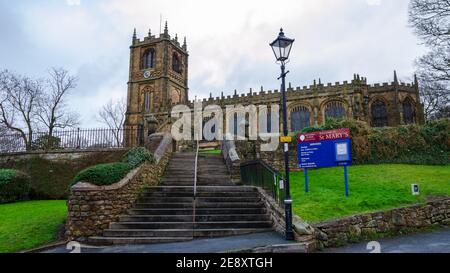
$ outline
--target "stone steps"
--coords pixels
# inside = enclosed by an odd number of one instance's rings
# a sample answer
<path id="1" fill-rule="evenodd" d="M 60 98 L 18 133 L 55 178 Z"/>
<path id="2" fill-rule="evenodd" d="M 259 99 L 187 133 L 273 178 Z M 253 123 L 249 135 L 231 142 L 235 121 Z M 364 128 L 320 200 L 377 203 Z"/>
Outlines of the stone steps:
<path id="1" fill-rule="evenodd" d="M 259 202 L 258 203 L 250 202 L 203 202 L 198 200 L 196 204 L 196 208 L 257 208 L 262 206 L 263 204 Z M 162 203 L 164 202 L 157 203 L 154 202 L 150 203 L 136 203 L 133 208 L 191 208 L 194 204 L 191 202 L 168 202 Z"/>
<path id="2" fill-rule="evenodd" d="M 196 215 L 207 215 L 211 214 L 212 215 L 223 214 L 227 215 L 228 214 L 266 214 L 266 208 L 206 208 L 196 208 Z M 156 208 L 150 209 L 130 209 L 128 212 L 129 215 L 193 215 L 193 208 L 174 209 L 164 208 Z"/>
<path id="3" fill-rule="evenodd" d="M 197 198 L 208 197 L 231 197 L 250 198 L 259 197 L 258 193 L 256 192 L 200 192 L 197 194 Z M 172 192 L 168 193 L 160 192 L 148 192 L 142 194 L 142 197 L 153 197 L 157 198 L 166 197 L 192 197 L 192 193 L 190 192 Z"/>
<path id="4" fill-rule="evenodd" d="M 119 245 L 142 244 L 148 244 L 167 243 L 176 242 L 189 241 L 193 239 L 193 236 L 181 237 L 106 237 L 96 236 L 88 238 L 88 243 L 94 245 L 108 246 L 109 245 Z"/>
<path id="5" fill-rule="evenodd" d="M 143 237 L 170 238 L 178 238 L 182 240 L 186 240 L 186 238 L 192 237 L 196 238 L 207 237 L 221 237 L 239 235 L 251 233 L 264 232 L 272 231 L 272 228 L 228 228 L 226 229 L 199 229 L 195 230 L 189 229 L 126 229 L 109 229 L 104 231 L 104 237 L 138 237 L 136 238 Z"/>
<path id="6" fill-rule="evenodd" d="M 192 222 L 194 216 L 191 214 L 187 214 L 185 215 L 126 215 L 120 217 L 120 222 Z M 231 221 L 241 221 L 245 220 L 264 221 L 268 221 L 268 216 L 264 214 L 221 214 L 213 215 L 209 214 L 203 215 L 196 214 L 195 221 L 200 222 L 210 222 L 214 221 L 218 222 Z"/>
<path id="7" fill-rule="evenodd" d="M 266 220 L 267 221 L 227 221 L 221 222 L 217 221 L 211 222 L 192 222 L 192 218 L 190 222 L 119 222 L 111 224 L 110 229 L 193 229 L 191 228 L 199 229 L 217 229 L 240 228 L 266 228 L 271 226 L 271 222 Z"/>
<path id="8" fill-rule="evenodd" d="M 127 211 L 126 215 L 122 215 L 117 222 L 111 223 L 109 228 L 103 231 L 103 236 L 89 237 L 89 243 L 97 245 L 126 244 L 141 244 L 160 243 L 190 240 L 197 238 L 220 237 L 270 231 L 272 224 L 271 219 L 266 210 L 257 191 L 254 187 L 242 186 L 236 186 L 231 182 L 229 174 L 221 155 L 213 155 L 205 154 L 199 155 L 197 198 L 194 201 L 194 164 L 195 156 L 192 152 L 184 154 L 175 154 L 168 165 L 160 186 L 149 188 L 144 191 L 132 208 Z"/>
<path id="9" fill-rule="evenodd" d="M 194 197 L 169 197 L 165 196 L 160 198 L 150 197 L 141 197 L 138 201 L 138 203 L 150 203 L 154 202 L 169 203 L 181 202 L 179 203 L 190 203 L 194 201 Z M 197 203 L 205 203 L 216 202 L 220 204 L 225 204 L 229 202 L 234 203 L 243 202 L 243 197 L 235 197 L 223 196 L 221 197 L 197 197 L 196 200 Z M 259 202 L 261 199 L 258 197 L 248 197 L 244 200 L 247 202 Z"/>

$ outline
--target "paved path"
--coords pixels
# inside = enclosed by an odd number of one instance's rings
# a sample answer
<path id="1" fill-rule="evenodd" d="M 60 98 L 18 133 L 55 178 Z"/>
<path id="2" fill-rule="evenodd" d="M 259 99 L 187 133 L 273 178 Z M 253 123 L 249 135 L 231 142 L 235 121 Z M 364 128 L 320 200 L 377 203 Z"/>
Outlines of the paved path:
<path id="1" fill-rule="evenodd" d="M 89 247 L 82 247 L 81 252 L 84 253 L 213 253 L 224 252 L 274 245 L 285 244 L 289 243 L 280 235 L 274 232 L 267 232 L 265 233 L 259 233 L 222 238 L 200 239 L 186 242 L 142 245 L 128 245 L 97 248 Z M 45 253 L 67 253 L 71 251 L 65 248 L 67 247 L 59 247 L 45 251 Z"/>
<path id="2" fill-rule="evenodd" d="M 378 240 L 381 247 L 381 253 L 450 253 L 450 228 L 428 233 L 423 233 L 407 235 L 393 238 L 387 238 Z M 329 253 L 369 253 L 372 251 L 367 249 L 367 242 L 363 243 L 351 245 L 345 247 L 328 249 L 322 252 Z"/>

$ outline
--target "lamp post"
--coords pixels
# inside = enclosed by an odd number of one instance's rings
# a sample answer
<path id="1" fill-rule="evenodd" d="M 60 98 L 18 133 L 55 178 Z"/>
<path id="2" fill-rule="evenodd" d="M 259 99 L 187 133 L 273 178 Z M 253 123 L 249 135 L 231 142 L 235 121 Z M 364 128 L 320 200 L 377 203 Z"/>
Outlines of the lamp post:
<path id="1" fill-rule="evenodd" d="M 281 79 L 282 81 L 281 87 L 282 99 L 283 130 L 284 137 L 288 136 L 287 115 L 285 82 L 285 78 L 289 71 L 285 72 L 285 65 L 288 60 L 292 45 L 295 40 L 287 38 L 284 34 L 283 29 L 281 29 L 279 35 L 275 41 L 270 44 L 275 55 L 276 59 L 281 65 L 281 74 L 278 80 Z M 288 143 L 284 143 L 284 153 L 285 175 L 285 189 L 286 193 L 285 196 L 285 215 L 286 229 L 285 234 L 286 240 L 294 240 L 294 235 L 292 221 L 292 201 L 290 193 L 289 174 L 289 149 Z"/>

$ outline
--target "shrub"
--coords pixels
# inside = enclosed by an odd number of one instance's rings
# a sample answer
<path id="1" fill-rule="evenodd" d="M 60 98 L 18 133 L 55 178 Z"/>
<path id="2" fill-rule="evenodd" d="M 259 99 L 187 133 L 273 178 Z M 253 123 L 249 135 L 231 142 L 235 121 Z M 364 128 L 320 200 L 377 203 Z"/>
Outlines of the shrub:
<path id="1" fill-rule="evenodd" d="M 63 160 L 58 158 L 50 159 L 43 158 L 38 155 L 33 156 L 16 160 L 9 160 L 0 163 L 0 169 L 16 169 L 27 174 L 31 177 L 31 190 L 29 198 L 33 200 L 45 200 L 52 199 L 59 200 L 66 199 L 70 193 L 68 190 L 72 180 L 80 171 L 94 165 L 121 161 L 125 152 L 122 150 L 116 150 L 112 151 L 101 151 L 93 153 L 87 153 L 81 157 L 68 160 Z"/>
<path id="2" fill-rule="evenodd" d="M 79 182 L 87 182 L 96 185 L 110 185 L 118 182 L 126 176 L 130 172 L 131 168 L 130 164 L 117 162 L 119 163 L 112 163 L 96 165 L 83 170 L 77 174 L 73 180 L 71 186 Z"/>
<path id="3" fill-rule="evenodd" d="M 60 148 L 61 146 L 61 139 L 57 137 L 48 135 L 43 135 L 41 136 L 40 136 L 31 143 L 33 151 L 34 150 L 55 150 Z"/>
<path id="4" fill-rule="evenodd" d="M 353 159 L 355 164 L 374 163 L 397 163 L 420 164 L 445 165 L 450 163 L 450 119 L 431 122 L 424 125 L 408 125 L 396 127 L 375 128 L 371 128 L 364 122 L 352 120 L 327 120 L 325 124 L 320 126 L 305 128 L 303 132 L 310 132 L 343 128 L 351 128 L 352 149 Z"/>
<path id="5" fill-rule="evenodd" d="M 16 170 L 8 169 L 0 169 L 0 204 L 5 203 L 13 202 L 21 200 L 28 198 L 31 186 L 30 177 L 24 173 Z"/>
<path id="6" fill-rule="evenodd" d="M 130 164 L 131 168 L 136 168 L 142 164 L 143 163 L 147 161 L 153 162 L 154 158 L 153 154 L 149 152 L 146 148 L 140 147 L 138 148 L 134 148 L 129 151 L 124 155 L 123 160 L 124 163 Z"/>

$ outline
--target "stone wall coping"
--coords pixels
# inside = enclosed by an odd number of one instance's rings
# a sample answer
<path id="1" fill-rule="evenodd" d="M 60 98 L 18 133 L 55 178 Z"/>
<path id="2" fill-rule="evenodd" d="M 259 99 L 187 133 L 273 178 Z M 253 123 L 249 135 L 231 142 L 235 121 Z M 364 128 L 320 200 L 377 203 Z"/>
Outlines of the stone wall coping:
<path id="1" fill-rule="evenodd" d="M 399 211 L 405 209 L 412 209 L 417 208 L 424 207 L 428 205 L 432 205 L 436 203 L 440 203 L 448 201 L 450 202 L 450 197 L 443 197 L 431 200 L 424 203 L 418 203 L 410 205 L 407 205 L 390 209 L 384 210 L 380 210 L 372 212 L 364 213 L 357 214 L 340 218 L 331 219 L 323 222 L 321 222 L 314 224 L 314 227 L 320 228 L 336 224 L 338 222 L 351 220 L 355 218 L 362 217 L 369 215 L 374 215 L 382 213 L 386 213 Z"/>
<path id="2" fill-rule="evenodd" d="M 122 188 L 128 184 L 137 174 L 139 174 L 144 165 L 149 163 L 145 163 L 140 166 L 132 170 L 121 180 L 120 181 L 110 185 L 106 185 L 100 186 L 96 185 L 86 182 L 79 182 L 70 188 L 73 190 L 76 191 L 114 191 Z"/>
<path id="3" fill-rule="evenodd" d="M 139 174 L 143 167 L 147 164 L 152 164 L 147 162 L 142 164 L 138 167 L 132 170 L 120 181 L 110 185 L 106 185 L 100 186 L 96 185 L 86 182 L 81 181 L 71 187 L 72 190 L 79 191 L 114 191 L 122 188 L 128 184 L 135 176 Z M 158 147 L 155 153 L 156 164 L 158 164 L 165 153 L 171 144 L 172 142 L 172 138 L 170 134 L 156 134 L 153 136 L 164 136 Z"/>
<path id="4" fill-rule="evenodd" d="M 59 150 L 39 151 L 26 151 L 20 152 L 4 153 L 0 153 L 0 157 L 20 156 L 21 155 L 36 155 L 45 154 L 43 155 L 52 154 L 60 154 L 81 153 L 102 152 L 120 151 L 124 151 L 129 149 L 127 148 L 101 148 L 97 149 L 77 149 Z"/>
<path id="5" fill-rule="evenodd" d="M 158 147 L 154 153 L 154 157 L 155 157 L 157 163 L 159 163 L 159 162 L 166 152 L 169 145 L 172 145 L 173 139 L 171 134 L 167 133 L 163 134 L 162 133 L 160 134 L 155 134 L 149 137 L 151 138 L 157 136 L 162 136 L 163 138 L 160 143 Z"/>

